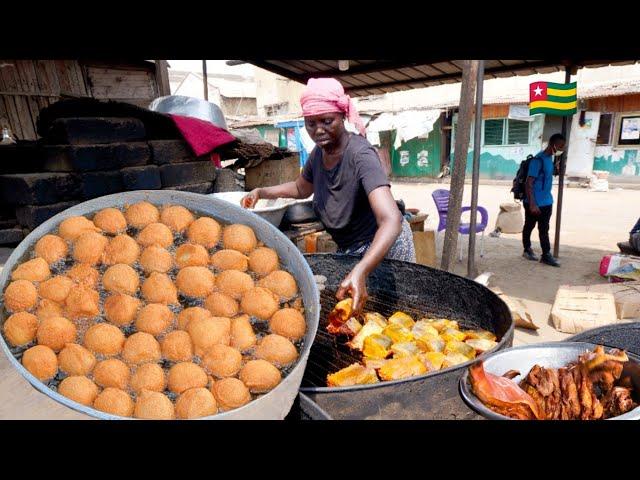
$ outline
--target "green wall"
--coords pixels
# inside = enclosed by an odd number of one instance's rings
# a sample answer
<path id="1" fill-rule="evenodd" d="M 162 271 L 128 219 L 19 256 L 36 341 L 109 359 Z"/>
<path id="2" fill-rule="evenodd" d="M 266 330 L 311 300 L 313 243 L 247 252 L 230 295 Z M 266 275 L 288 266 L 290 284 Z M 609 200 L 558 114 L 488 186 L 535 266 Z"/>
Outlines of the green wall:
<path id="1" fill-rule="evenodd" d="M 391 163 L 393 176 L 400 177 L 436 177 L 440 172 L 441 139 L 440 126 L 440 120 L 437 120 L 432 130 L 427 138 L 415 138 L 403 143 L 398 149 L 394 149 L 393 144 L 395 140 L 396 131 L 391 134 Z M 426 164 L 424 161 L 426 151 Z"/>

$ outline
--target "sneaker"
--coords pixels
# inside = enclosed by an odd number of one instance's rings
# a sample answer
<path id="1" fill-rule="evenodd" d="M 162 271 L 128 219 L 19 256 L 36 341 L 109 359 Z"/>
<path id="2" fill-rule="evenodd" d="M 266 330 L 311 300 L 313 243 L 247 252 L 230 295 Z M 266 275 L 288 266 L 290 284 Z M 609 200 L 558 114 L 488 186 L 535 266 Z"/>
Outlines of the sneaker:
<path id="1" fill-rule="evenodd" d="M 538 261 L 539 259 L 533 252 L 531 249 L 527 249 L 529 250 L 525 250 L 523 254 L 523 257 L 531 261 Z"/>
<path id="2" fill-rule="evenodd" d="M 540 262 L 554 267 L 560 267 L 560 265 L 554 257 L 550 254 L 543 254 L 541 258 Z"/>

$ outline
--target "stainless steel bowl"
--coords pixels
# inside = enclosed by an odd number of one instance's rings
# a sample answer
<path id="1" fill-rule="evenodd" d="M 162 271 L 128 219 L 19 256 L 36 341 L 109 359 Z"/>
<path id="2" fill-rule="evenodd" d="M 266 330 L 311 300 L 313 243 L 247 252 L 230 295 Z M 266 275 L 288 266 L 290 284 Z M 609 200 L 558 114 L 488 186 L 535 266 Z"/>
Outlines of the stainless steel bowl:
<path id="1" fill-rule="evenodd" d="M 219 106 L 211 102 L 199 98 L 176 95 L 171 95 L 158 98 L 152 101 L 149 106 L 149 110 L 165 113 L 181 115 L 193 117 L 208 121 L 221 128 L 227 129 L 226 121 L 223 113 Z"/>
<path id="2" fill-rule="evenodd" d="M 285 214 L 285 219 L 291 224 L 297 224 L 310 222 L 316 219 L 317 217 L 313 207 L 313 199 L 307 199 L 303 200 L 299 200 L 289 206 Z"/>

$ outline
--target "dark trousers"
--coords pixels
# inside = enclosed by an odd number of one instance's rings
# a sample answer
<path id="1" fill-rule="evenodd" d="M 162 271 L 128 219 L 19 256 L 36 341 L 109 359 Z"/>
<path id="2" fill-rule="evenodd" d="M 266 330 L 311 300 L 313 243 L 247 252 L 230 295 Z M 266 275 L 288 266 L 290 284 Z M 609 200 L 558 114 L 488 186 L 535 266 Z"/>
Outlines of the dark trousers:
<path id="1" fill-rule="evenodd" d="M 552 211 L 552 205 L 541 207 L 539 207 L 540 212 L 540 216 L 534 216 L 529 209 L 529 205 L 525 203 L 524 205 L 525 211 L 525 222 L 522 237 L 524 250 L 527 250 L 531 248 L 531 234 L 537 223 L 542 253 L 546 254 L 550 252 L 549 227 Z"/>

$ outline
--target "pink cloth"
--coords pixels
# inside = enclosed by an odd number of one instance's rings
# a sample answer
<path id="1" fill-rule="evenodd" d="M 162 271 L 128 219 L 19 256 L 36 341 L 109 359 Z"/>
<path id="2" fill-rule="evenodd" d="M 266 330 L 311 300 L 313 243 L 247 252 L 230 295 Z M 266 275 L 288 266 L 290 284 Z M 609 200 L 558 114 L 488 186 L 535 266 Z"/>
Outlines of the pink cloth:
<path id="1" fill-rule="evenodd" d="M 308 81 L 307 85 L 301 97 L 301 104 L 303 112 L 303 116 L 308 116 L 321 115 L 327 113 L 340 112 L 345 113 L 347 120 L 354 125 L 361 135 L 365 136 L 366 132 L 363 122 L 350 96 L 345 94 L 343 86 L 336 80 L 332 78 L 313 78 Z"/>
<path id="2" fill-rule="evenodd" d="M 223 145 L 227 144 L 236 140 L 230 133 L 210 122 L 202 120 L 197 118 L 173 114 L 169 114 L 173 121 L 185 140 L 191 148 L 196 156 L 200 156 L 211 152 L 211 159 L 217 168 L 221 168 L 220 156 L 214 150 Z"/>

